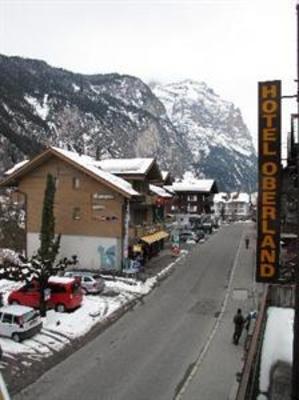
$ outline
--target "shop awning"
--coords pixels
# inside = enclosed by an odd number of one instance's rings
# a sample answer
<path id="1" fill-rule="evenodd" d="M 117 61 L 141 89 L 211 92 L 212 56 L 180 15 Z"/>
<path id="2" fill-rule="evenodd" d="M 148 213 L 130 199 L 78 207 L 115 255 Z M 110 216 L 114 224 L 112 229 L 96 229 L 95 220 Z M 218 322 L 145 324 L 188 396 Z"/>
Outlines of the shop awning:
<path id="1" fill-rule="evenodd" d="M 157 241 L 167 238 L 170 235 L 167 232 L 163 231 L 158 231 L 160 232 L 153 233 L 153 234 L 142 237 L 141 236 L 141 240 L 149 244 L 151 244 Z"/>

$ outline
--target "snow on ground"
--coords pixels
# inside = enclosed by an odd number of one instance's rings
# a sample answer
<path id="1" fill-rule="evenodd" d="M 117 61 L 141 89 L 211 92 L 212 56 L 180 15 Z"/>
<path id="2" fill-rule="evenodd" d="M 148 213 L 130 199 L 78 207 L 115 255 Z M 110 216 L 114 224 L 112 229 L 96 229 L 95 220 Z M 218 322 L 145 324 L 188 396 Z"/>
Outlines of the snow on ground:
<path id="1" fill-rule="evenodd" d="M 93 326 L 102 321 L 103 322 L 117 310 L 131 301 L 149 293 L 155 285 L 158 279 L 168 274 L 168 273 L 180 259 L 186 255 L 187 251 L 182 250 L 181 255 L 174 262 L 170 264 L 154 277 L 148 279 L 144 282 L 131 278 L 111 277 L 105 281 L 106 287 L 104 293 L 100 295 L 90 295 L 84 296 L 83 302 L 80 308 L 72 312 L 66 313 L 60 313 L 50 309 L 47 313 L 47 317 L 43 319 L 43 327 L 42 331 L 31 338 L 23 341 L 22 343 L 15 343 L 12 339 L 0 337 L 0 344 L 6 358 L 13 358 L 18 354 L 28 355 L 28 359 L 38 359 L 49 356 L 55 352 L 59 351 L 73 340 L 86 334 Z M 0 292 L 3 293 L 4 301 L 6 304 L 8 295 L 11 291 L 21 286 L 23 284 L 5 280 L 0 280 Z M 1 361 L 0 369 L 5 367 L 6 363 Z"/>
<path id="2" fill-rule="evenodd" d="M 283 361 L 291 365 L 292 365 L 293 326 L 294 318 L 294 309 L 289 308 L 269 307 L 268 311 L 268 315 L 264 337 L 261 360 L 260 375 L 260 392 L 267 392 L 269 387 L 271 370 L 278 361 Z"/>

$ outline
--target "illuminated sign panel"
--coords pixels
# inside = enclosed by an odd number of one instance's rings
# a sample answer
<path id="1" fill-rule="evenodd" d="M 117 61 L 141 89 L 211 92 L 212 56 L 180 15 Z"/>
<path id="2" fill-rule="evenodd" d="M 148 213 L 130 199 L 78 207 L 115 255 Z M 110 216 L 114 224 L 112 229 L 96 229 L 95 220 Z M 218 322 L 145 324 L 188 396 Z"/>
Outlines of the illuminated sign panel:
<path id="1" fill-rule="evenodd" d="M 259 184 L 258 207 L 258 227 L 257 250 L 257 260 L 256 281 L 261 282 L 274 282 L 277 280 L 279 264 L 280 236 L 280 166 L 281 158 L 280 154 L 281 150 L 281 81 L 259 82 Z"/>

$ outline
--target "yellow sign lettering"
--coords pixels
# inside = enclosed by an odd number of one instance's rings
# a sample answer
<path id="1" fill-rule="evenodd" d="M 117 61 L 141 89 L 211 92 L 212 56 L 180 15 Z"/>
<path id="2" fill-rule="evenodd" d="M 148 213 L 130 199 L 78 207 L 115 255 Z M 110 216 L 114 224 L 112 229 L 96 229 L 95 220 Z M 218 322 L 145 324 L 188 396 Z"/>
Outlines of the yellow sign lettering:
<path id="1" fill-rule="evenodd" d="M 276 174 L 278 170 L 278 167 L 276 163 L 272 162 L 268 161 L 270 162 L 267 162 L 263 163 L 262 168 L 262 173 L 267 176 L 272 176 Z"/>
<path id="2" fill-rule="evenodd" d="M 277 101 L 275 100 L 266 100 L 262 102 L 262 111 L 268 114 L 272 114 L 277 110 L 278 106 Z"/>
<path id="3" fill-rule="evenodd" d="M 275 190 L 277 187 L 277 182 L 275 178 L 273 177 L 262 177 L 262 188 L 264 191 L 267 190 Z"/>
<path id="4" fill-rule="evenodd" d="M 270 278 L 274 276 L 275 274 L 275 269 L 273 265 L 269 264 L 260 264 L 260 276 L 263 278 Z"/>
<path id="5" fill-rule="evenodd" d="M 267 235 L 263 236 L 263 239 L 261 243 L 261 248 L 268 247 L 273 248 L 271 249 L 275 249 L 276 248 L 274 240 L 272 235 Z"/>
<path id="6" fill-rule="evenodd" d="M 274 141 L 276 140 L 277 130 L 274 128 L 264 128 L 262 131 L 262 137 L 264 141 Z"/>
<path id="7" fill-rule="evenodd" d="M 263 146 L 262 151 L 264 155 L 276 155 L 276 151 L 275 150 L 271 150 L 270 147 L 270 143 L 268 142 L 263 142 Z"/>
<path id="8" fill-rule="evenodd" d="M 271 249 L 261 249 L 260 258 L 261 262 L 272 263 L 274 263 L 276 258 L 276 254 L 275 250 Z"/>
<path id="9" fill-rule="evenodd" d="M 277 86 L 275 85 L 267 85 L 269 86 L 263 85 L 262 88 L 261 94 L 262 98 L 266 98 L 270 97 L 275 98 L 277 97 Z"/>
<path id="10" fill-rule="evenodd" d="M 275 207 L 262 206 L 262 219 L 269 219 L 276 220 L 276 211 Z"/>

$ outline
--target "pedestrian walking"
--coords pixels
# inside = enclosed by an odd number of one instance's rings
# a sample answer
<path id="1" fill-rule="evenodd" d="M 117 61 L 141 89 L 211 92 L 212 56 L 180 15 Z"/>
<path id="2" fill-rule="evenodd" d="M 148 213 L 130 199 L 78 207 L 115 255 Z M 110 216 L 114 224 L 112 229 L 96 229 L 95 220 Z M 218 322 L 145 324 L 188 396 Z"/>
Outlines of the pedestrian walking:
<path id="1" fill-rule="evenodd" d="M 244 321 L 244 326 L 247 332 L 247 334 L 248 334 L 250 327 L 252 319 L 256 319 L 257 313 L 257 311 L 250 311 L 246 317 Z"/>
<path id="2" fill-rule="evenodd" d="M 249 237 L 246 237 L 245 240 L 246 249 L 250 248 L 249 247 L 249 241 L 250 243 Z"/>
<path id="3" fill-rule="evenodd" d="M 238 309 L 236 314 L 233 319 L 234 326 L 233 343 L 236 345 L 238 345 L 243 329 L 245 321 L 245 319 L 242 314 L 242 310 L 240 309 Z"/>

